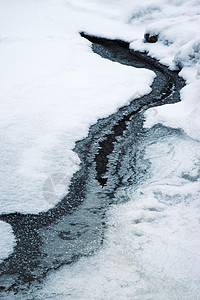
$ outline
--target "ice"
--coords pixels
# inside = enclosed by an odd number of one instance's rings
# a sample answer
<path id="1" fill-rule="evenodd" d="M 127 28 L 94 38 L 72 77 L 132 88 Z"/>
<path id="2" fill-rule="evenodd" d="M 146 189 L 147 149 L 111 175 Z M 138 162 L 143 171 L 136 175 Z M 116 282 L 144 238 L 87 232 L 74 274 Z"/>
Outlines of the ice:
<path id="1" fill-rule="evenodd" d="M 0 234 L 1 238 L 0 247 L 0 263 L 6 258 L 13 252 L 13 249 L 16 244 L 15 238 L 11 227 L 10 225 L 4 222 L 0 221 Z"/>

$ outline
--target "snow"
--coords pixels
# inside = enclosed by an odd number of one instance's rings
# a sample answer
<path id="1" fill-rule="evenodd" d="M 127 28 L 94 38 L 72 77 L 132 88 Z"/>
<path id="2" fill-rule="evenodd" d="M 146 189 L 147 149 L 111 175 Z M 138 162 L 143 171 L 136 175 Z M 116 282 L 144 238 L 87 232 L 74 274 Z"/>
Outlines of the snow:
<path id="1" fill-rule="evenodd" d="M 145 43 L 142 38 L 132 42 L 130 47 L 142 51 L 147 51 L 152 56 L 160 60 L 160 62 L 167 65 L 172 69 L 177 69 L 181 68 L 180 76 L 186 80 L 187 86 L 183 88 L 181 95 L 182 102 L 175 104 L 157 108 L 153 108 L 147 111 L 146 117 L 147 121 L 146 125 L 147 127 L 157 123 L 162 123 L 168 126 L 183 128 L 187 134 L 195 139 L 200 140 L 200 115 L 199 106 L 200 84 L 200 37 L 199 33 L 200 23 L 200 1 L 163 1 L 164 5 L 160 9 L 160 14 L 162 14 L 162 19 L 158 16 L 146 27 L 145 32 L 151 35 L 158 35 L 158 42 L 154 44 Z"/>
<path id="2" fill-rule="evenodd" d="M 194 0 L 145 0 L 141 1 L 97 0 L 75 1 L 67 0 L 1 1 L 0 49 L 1 53 L 1 137 L 3 161 L 1 168 L 1 175 L 3 179 L 1 183 L 1 212 L 38 212 L 47 209 L 56 203 L 48 203 L 42 196 L 42 186 L 46 179 L 53 174 L 58 173 L 66 174 L 68 180 L 78 168 L 79 160 L 72 151 L 75 141 L 86 136 L 90 125 L 95 123 L 98 118 L 107 116 L 132 99 L 149 92 L 154 73 L 144 70 L 138 70 L 102 59 L 91 52 L 90 43 L 81 38 L 77 33 L 84 30 L 89 33 L 114 38 L 121 38 L 131 42 L 130 48 L 142 51 L 147 51 L 149 55 L 156 58 L 173 70 L 177 70 L 181 67 L 180 75 L 186 80 L 186 85 L 181 92 L 181 102 L 150 109 L 146 112 L 146 128 L 158 123 L 175 128 L 181 128 L 185 133 L 162 139 L 146 145 L 145 156 L 151 163 L 149 177 L 135 189 L 129 188 L 129 202 L 114 206 L 107 212 L 108 225 L 105 244 L 95 256 L 80 259 L 77 263 L 63 268 L 49 275 L 39 291 L 35 293 L 35 299 L 123 299 L 154 300 L 167 299 L 198 300 L 200 284 L 199 192 L 200 114 L 199 104 L 200 94 L 200 42 L 199 38 L 200 18 L 200 1 Z M 158 34 L 158 43 L 152 44 L 144 42 L 144 33 Z M 6 243 L 10 251 L 3 250 L 2 259 L 11 253 L 13 237 L 8 234 Z"/>
<path id="3" fill-rule="evenodd" d="M 183 128 L 186 133 L 191 137 L 196 140 L 200 141 L 200 105 L 199 107 L 200 84 L 199 79 L 192 82 L 184 87 L 181 92 L 181 96 L 182 102 L 175 104 L 171 105 L 167 105 L 162 107 L 150 109 L 146 112 L 146 121 L 145 126 L 147 127 L 151 126 L 156 123 L 162 123 L 167 126 Z M 185 71 L 181 71 L 182 74 Z"/>
<path id="4" fill-rule="evenodd" d="M 16 244 L 15 238 L 12 229 L 12 227 L 8 224 L 4 222 L 0 221 L 0 234 L 1 238 L 0 251 L 0 263 L 6 258 L 13 252 L 13 249 Z"/>

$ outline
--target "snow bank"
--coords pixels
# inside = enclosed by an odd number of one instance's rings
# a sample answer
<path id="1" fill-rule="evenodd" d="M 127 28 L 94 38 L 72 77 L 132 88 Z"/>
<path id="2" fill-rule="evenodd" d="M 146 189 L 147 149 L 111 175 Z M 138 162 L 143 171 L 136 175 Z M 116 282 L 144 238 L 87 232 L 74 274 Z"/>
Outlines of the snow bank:
<path id="1" fill-rule="evenodd" d="M 151 36 L 158 35 L 158 41 L 154 44 L 147 43 L 142 39 L 138 39 L 130 44 L 132 48 L 142 51 L 147 51 L 152 56 L 160 60 L 160 62 L 167 65 L 172 69 L 177 70 L 181 68 L 180 76 L 181 76 L 186 80 L 187 86 L 181 91 L 181 103 L 174 104 L 148 110 L 146 114 L 147 121 L 145 126 L 151 126 L 154 124 L 159 122 L 172 127 L 178 127 L 183 128 L 188 135 L 195 139 L 200 140 L 200 113 L 199 109 L 200 87 L 200 37 L 199 33 L 200 23 L 200 1 L 163 1 L 163 5 L 160 7 L 160 11 L 157 17 L 151 23 L 146 26 L 145 33 L 149 33 Z"/>
<path id="2" fill-rule="evenodd" d="M 0 235 L 1 239 L 0 246 L 0 263 L 12 253 L 13 249 L 16 244 L 15 237 L 14 237 L 12 229 L 10 225 L 4 222 L 0 221 Z"/>

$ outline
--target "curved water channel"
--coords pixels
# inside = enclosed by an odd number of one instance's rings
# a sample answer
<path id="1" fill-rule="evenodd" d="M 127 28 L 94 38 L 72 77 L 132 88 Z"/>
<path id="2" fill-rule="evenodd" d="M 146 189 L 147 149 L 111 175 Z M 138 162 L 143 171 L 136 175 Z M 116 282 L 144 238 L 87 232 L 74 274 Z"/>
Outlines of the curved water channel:
<path id="1" fill-rule="evenodd" d="M 152 85 L 151 93 L 133 101 L 127 106 L 122 107 L 114 114 L 106 118 L 98 120 L 96 124 L 90 127 L 88 137 L 83 140 L 77 142 L 74 150 L 79 156 L 81 160 L 80 170 L 72 177 L 69 192 L 63 200 L 50 210 L 36 215 L 15 213 L 1 215 L 0 219 L 9 223 L 12 227 L 17 240 L 17 244 L 12 255 L 0 265 L 0 289 L 1 293 L 13 292 L 17 293 L 21 289 L 27 289 L 33 281 L 42 279 L 49 270 L 54 270 L 65 264 L 69 264 L 76 261 L 80 257 L 84 255 L 91 255 L 98 250 L 103 242 L 106 225 L 105 213 L 109 206 L 120 201 L 127 201 L 126 188 L 139 183 L 148 175 L 148 161 L 144 160 L 145 142 L 149 139 L 153 140 L 162 136 L 181 135 L 181 130 L 168 128 L 158 124 L 150 129 L 143 129 L 144 118 L 143 114 L 146 108 L 180 101 L 179 91 L 184 85 L 184 81 L 178 76 L 178 72 L 173 72 L 145 54 L 129 50 L 129 44 L 119 40 L 110 40 L 88 35 L 82 32 L 81 36 L 91 41 L 92 51 L 107 59 L 126 65 L 153 70 L 157 75 Z M 120 193 L 120 197 L 116 196 Z"/>

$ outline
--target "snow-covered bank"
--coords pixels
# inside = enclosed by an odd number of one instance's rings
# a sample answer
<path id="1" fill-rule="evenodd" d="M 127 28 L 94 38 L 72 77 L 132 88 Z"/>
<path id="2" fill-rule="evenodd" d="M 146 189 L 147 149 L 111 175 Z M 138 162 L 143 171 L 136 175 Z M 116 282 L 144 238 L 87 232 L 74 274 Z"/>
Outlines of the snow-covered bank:
<path id="1" fill-rule="evenodd" d="M 0 236 L 1 240 L 0 253 L 0 263 L 11 254 L 16 243 L 15 241 L 15 237 L 14 237 L 12 229 L 10 225 L 4 222 L 0 221 Z"/>
<path id="2" fill-rule="evenodd" d="M 147 26 L 145 32 L 158 37 L 158 41 L 154 44 L 145 43 L 143 39 L 132 42 L 130 47 L 142 51 L 147 51 L 152 56 L 160 60 L 160 62 L 167 65 L 172 69 L 177 70 L 181 67 L 182 71 L 178 74 L 186 80 L 187 86 L 182 89 L 181 96 L 182 102 L 172 105 L 168 105 L 158 108 L 148 110 L 146 115 L 147 119 L 146 126 L 151 126 L 156 123 L 160 122 L 168 126 L 183 128 L 188 135 L 195 139 L 200 140 L 200 56 L 200 36 L 199 32 L 200 24 L 200 1 L 178 1 L 176 6 L 172 5 L 171 1 L 166 1 L 164 6 L 161 7 L 162 19 L 160 18 L 155 19 L 151 24 Z"/>

